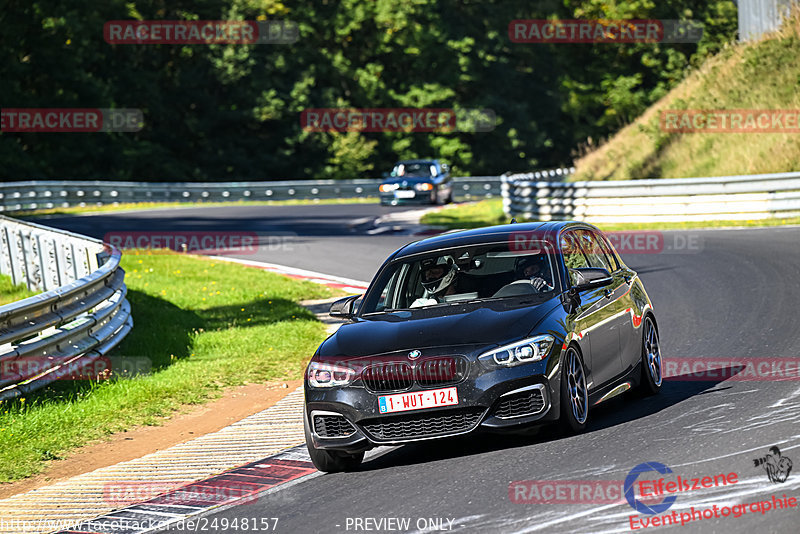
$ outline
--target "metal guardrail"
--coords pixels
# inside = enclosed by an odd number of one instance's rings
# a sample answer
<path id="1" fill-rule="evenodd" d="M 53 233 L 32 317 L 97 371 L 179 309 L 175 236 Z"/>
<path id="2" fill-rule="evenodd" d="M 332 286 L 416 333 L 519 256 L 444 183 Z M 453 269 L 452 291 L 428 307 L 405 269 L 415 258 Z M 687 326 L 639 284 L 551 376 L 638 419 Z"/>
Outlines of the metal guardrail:
<path id="1" fill-rule="evenodd" d="M 29 289 L 44 292 L 0 307 L 0 400 L 16 398 L 49 384 L 93 363 L 117 345 L 133 326 L 124 278 L 124 272 L 120 267 L 121 254 L 119 250 L 94 239 L 34 224 L 0 216 L 0 273 L 10 276 L 14 284 L 26 284 Z"/>
<path id="2" fill-rule="evenodd" d="M 791 14 L 792 5 L 797 3 L 796 0 L 738 0 L 737 4 L 739 41 L 747 41 L 757 39 L 766 33 L 779 29 L 784 19 L 789 18 Z"/>
<path id="3" fill-rule="evenodd" d="M 665 222 L 727 220 L 747 220 L 799 216 L 800 212 L 800 172 L 788 173 L 700 178 L 633 180 L 627 181 L 599 181 L 558 183 L 538 181 L 530 174 L 503 176 L 502 192 L 504 212 L 508 215 L 540 220 L 554 220 L 573 219 L 602 223 L 623 222 Z"/>
<path id="4" fill-rule="evenodd" d="M 110 182 L 90 181 L 42 181 L 12 182 L 0 184 L 0 212 L 8 213 L 25 210 L 60 208 L 75 206 L 100 206 L 124 203 L 167 202 L 215 202 L 258 201 L 301 199 L 311 200 L 320 199 L 377 197 L 381 179 L 361 179 L 357 180 L 309 180 L 262 182 L 200 183 Z M 478 176 L 474 177 L 454 177 L 455 197 L 460 200 L 471 200 L 496 197 L 501 194 L 501 176 Z M 551 175 L 553 179 L 567 176 L 567 170 L 539 172 Z"/>

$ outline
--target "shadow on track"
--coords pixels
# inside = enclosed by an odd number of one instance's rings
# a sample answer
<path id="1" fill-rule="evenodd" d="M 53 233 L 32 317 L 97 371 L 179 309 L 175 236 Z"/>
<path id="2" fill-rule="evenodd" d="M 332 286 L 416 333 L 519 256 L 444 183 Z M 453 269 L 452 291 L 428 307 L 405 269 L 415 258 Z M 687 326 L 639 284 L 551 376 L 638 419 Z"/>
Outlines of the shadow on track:
<path id="1" fill-rule="evenodd" d="M 527 434 L 497 433 L 481 432 L 477 434 L 443 439 L 434 448 L 426 441 L 407 444 L 362 464 L 360 471 L 369 471 L 401 466 L 418 464 L 522 447 L 528 447 L 566 438 L 551 425 L 545 425 Z M 647 417 L 678 404 L 696 395 L 711 394 L 729 388 L 715 388 L 723 379 L 717 380 L 699 381 L 691 375 L 679 375 L 665 380 L 659 395 L 634 399 L 627 395 L 620 396 L 591 409 L 589 425 L 583 435 Z M 727 377 L 742 371 L 743 367 L 737 366 L 722 370 Z"/>

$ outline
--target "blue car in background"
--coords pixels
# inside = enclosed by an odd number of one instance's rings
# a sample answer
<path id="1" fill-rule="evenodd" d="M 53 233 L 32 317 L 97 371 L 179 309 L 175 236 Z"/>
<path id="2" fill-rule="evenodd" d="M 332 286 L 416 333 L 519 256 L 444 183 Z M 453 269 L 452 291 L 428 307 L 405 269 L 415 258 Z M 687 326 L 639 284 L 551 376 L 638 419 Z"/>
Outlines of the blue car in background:
<path id="1" fill-rule="evenodd" d="M 398 162 L 386 180 L 379 186 L 380 196 L 381 205 L 394 205 L 411 203 L 432 204 L 445 204 L 453 201 L 453 184 L 447 164 L 435 159 L 427 159 L 423 160 L 407 160 Z"/>

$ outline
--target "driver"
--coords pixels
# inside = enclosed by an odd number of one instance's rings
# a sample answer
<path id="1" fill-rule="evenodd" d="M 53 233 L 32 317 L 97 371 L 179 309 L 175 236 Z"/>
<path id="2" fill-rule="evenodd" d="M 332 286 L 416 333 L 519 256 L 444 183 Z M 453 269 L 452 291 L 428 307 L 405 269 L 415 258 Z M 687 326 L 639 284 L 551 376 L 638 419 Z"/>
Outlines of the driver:
<path id="1" fill-rule="evenodd" d="M 546 254 L 540 254 L 533 256 L 529 256 L 519 259 L 515 270 L 518 280 L 529 280 L 532 286 L 538 291 L 543 292 L 552 291 L 554 288 L 550 275 L 549 263 Z"/>
<path id="2" fill-rule="evenodd" d="M 459 269 L 452 256 L 444 256 L 434 260 L 424 261 L 421 268 L 421 283 L 426 293 L 421 297 L 415 300 L 410 307 L 412 308 L 436 304 L 443 302 L 444 295 L 450 295 L 456 293 L 455 282 L 457 274 Z"/>

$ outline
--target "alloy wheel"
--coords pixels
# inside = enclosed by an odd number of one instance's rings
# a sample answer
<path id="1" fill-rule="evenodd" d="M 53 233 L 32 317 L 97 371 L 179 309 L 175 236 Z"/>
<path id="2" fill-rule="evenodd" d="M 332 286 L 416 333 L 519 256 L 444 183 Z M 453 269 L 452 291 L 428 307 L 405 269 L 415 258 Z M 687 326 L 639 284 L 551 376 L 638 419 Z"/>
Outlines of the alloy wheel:
<path id="1" fill-rule="evenodd" d="M 567 354 L 567 388 L 572 411 L 573 415 L 578 423 L 582 424 L 586 421 L 588 409 L 588 393 L 583 368 L 578 355 L 574 348 L 570 348 Z"/>
<path id="2" fill-rule="evenodd" d="M 662 381 L 662 362 L 658 337 L 655 327 L 651 319 L 647 317 L 645 324 L 644 348 L 647 367 L 651 378 L 653 382 L 656 386 L 660 386 Z"/>

